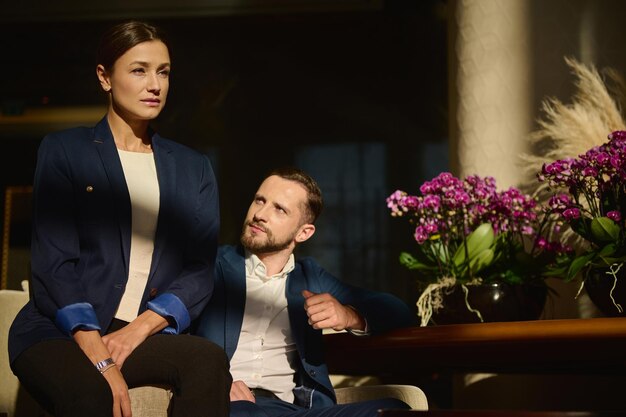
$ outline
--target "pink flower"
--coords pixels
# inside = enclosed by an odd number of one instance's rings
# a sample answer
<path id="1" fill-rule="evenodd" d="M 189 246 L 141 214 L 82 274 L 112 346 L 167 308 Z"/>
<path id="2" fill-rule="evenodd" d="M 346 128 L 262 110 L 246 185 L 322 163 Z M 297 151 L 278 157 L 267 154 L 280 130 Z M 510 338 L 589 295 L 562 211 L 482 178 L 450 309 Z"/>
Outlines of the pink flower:
<path id="1" fill-rule="evenodd" d="M 414 237 L 418 244 L 423 244 L 428 238 L 429 237 L 424 227 L 422 226 L 418 226 L 415 230 Z"/>
<path id="2" fill-rule="evenodd" d="M 563 214 L 562 214 L 565 219 L 569 221 L 569 220 L 578 219 L 580 216 L 580 210 L 577 208 L 573 207 L 567 209 L 563 211 Z"/>
<path id="3" fill-rule="evenodd" d="M 614 211 L 609 211 L 606 215 L 607 217 L 616 222 L 619 222 L 621 219 L 621 214 L 619 211 L 613 210 Z"/>
<path id="4" fill-rule="evenodd" d="M 604 152 L 601 152 L 595 155 L 595 161 L 601 165 L 603 165 L 609 160 L 609 156 L 608 154 Z"/>

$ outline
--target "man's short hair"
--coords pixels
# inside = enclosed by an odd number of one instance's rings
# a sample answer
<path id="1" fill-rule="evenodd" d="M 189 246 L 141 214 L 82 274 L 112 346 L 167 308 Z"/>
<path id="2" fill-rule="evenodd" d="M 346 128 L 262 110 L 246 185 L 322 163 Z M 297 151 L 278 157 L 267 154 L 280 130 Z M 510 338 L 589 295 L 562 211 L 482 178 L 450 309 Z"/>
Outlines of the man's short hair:
<path id="1" fill-rule="evenodd" d="M 314 179 L 302 170 L 292 167 L 282 167 L 271 171 L 266 177 L 266 179 L 271 176 L 277 176 L 286 180 L 297 182 L 304 187 L 307 192 L 307 200 L 305 210 L 306 217 L 305 222 L 313 224 L 319 216 L 323 207 L 323 202 L 320 188 Z"/>

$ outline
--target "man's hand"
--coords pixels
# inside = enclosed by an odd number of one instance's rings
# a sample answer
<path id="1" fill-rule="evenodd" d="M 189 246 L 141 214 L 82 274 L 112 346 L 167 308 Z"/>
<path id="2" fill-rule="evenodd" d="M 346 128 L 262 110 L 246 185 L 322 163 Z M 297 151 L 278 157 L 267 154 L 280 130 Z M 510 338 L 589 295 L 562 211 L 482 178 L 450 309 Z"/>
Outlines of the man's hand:
<path id="1" fill-rule="evenodd" d="M 255 398 L 251 391 L 245 383 L 241 380 L 237 380 L 232 382 L 230 393 L 230 401 L 246 401 L 255 402 Z"/>
<path id="2" fill-rule="evenodd" d="M 104 343 L 118 367 L 122 367 L 124 362 L 133 351 L 138 346 L 145 341 L 147 337 L 161 330 L 167 326 L 167 320 L 161 316 L 149 310 L 147 310 L 130 323 L 121 329 L 111 333 L 102 337 Z"/>
<path id="3" fill-rule="evenodd" d="M 325 329 L 330 328 L 336 331 L 347 330 L 365 330 L 365 320 L 357 311 L 350 307 L 342 305 L 338 300 L 328 293 L 316 294 L 305 289 L 302 294 L 305 298 L 304 307 L 309 318 L 308 323 L 315 329 Z"/>

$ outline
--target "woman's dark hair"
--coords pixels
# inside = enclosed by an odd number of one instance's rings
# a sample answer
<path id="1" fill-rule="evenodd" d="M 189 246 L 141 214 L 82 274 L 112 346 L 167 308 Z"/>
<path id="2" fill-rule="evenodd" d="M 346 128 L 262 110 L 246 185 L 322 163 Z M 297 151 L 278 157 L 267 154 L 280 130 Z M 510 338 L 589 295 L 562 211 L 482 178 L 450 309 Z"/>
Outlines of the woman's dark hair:
<path id="1" fill-rule="evenodd" d="M 163 42 L 169 50 L 170 46 L 165 36 L 160 29 L 144 22 L 136 21 L 129 21 L 114 26 L 105 32 L 101 38 L 97 52 L 97 64 L 103 65 L 106 71 L 111 72 L 114 64 L 120 56 L 130 49 L 139 44 L 144 42 L 157 40 Z"/>

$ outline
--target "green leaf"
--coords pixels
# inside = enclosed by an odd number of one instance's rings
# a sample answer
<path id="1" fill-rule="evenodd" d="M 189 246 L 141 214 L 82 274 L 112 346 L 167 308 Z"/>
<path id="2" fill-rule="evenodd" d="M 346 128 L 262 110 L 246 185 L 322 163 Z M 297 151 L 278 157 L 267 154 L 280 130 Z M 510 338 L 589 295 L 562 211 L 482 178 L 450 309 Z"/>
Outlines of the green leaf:
<path id="1" fill-rule="evenodd" d="M 589 253 L 580 256 L 573 260 L 569 267 L 566 279 L 566 281 L 570 281 L 575 278 L 575 277 L 581 269 L 591 262 L 591 260 L 597 255 L 594 253 Z"/>
<path id="2" fill-rule="evenodd" d="M 576 256 L 572 251 L 567 253 L 562 253 L 557 255 L 553 262 L 547 264 L 546 269 L 540 274 L 545 277 L 554 277 L 563 278 L 567 280 L 568 272 L 571 264 L 576 257 Z"/>
<path id="3" fill-rule="evenodd" d="M 417 259 L 410 254 L 406 252 L 402 252 L 399 257 L 399 260 L 401 264 L 411 270 L 432 270 L 436 269 L 436 267 L 423 262 Z"/>
<path id="4" fill-rule="evenodd" d="M 607 267 L 614 264 L 617 264 L 626 262 L 626 256 L 598 256 L 598 258 L 594 260 L 593 265 L 596 266 L 603 267 Z"/>
<path id="5" fill-rule="evenodd" d="M 495 234 L 493 228 L 490 223 L 483 223 L 475 229 L 472 233 L 468 235 L 464 243 L 459 246 L 453 258 L 454 263 L 458 267 L 466 262 L 466 255 L 465 244 L 467 244 L 467 254 L 470 261 L 480 253 L 489 248 L 493 245 L 495 238 Z"/>
<path id="6" fill-rule="evenodd" d="M 444 264 L 448 263 L 447 254 L 445 246 L 441 240 L 438 240 L 440 241 L 430 243 L 432 247 L 435 255 L 439 260 L 440 262 Z"/>
<path id="7" fill-rule="evenodd" d="M 495 255 L 493 249 L 487 248 L 475 256 L 470 260 L 470 269 L 473 275 L 487 267 L 491 265 Z"/>
<path id="8" fill-rule="evenodd" d="M 606 245 L 598 252 L 598 256 L 601 257 L 608 257 L 616 253 L 617 249 L 617 245 L 615 243 L 611 243 Z"/>
<path id="9" fill-rule="evenodd" d="M 514 270 L 507 270 L 503 272 L 501 280 L 510 284 L 523 284 L 528 277 L 527 275 L 519 273 L 518 271 Z"/>
<path id="10" fill-rule="evenodd" d="M 595 241 L 602 242 L 614 242 L 618 240 L 620 230 L 619 225 L 612 220 L 607 217 L 595 217 L 591 222 L 591 233 Z"/>
<path id="11" fill-rule="evenodd" d="M 477 254 L 490 247 L 491 247 L 495 239 L 495 234 L 492 225 L 489 223 L 483 223 L 474 230 L 467 238 L 468 252 L 471 256 Z"/>

